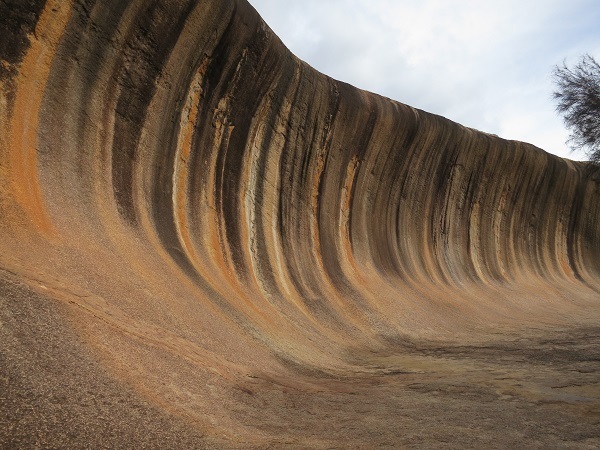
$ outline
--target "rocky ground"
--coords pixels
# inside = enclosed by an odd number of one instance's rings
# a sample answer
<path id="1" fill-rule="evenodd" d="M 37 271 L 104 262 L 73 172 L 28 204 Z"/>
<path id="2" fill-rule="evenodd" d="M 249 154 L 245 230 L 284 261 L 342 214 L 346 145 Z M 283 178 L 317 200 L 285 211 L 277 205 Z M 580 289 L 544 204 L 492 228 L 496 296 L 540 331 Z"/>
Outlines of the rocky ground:
<path id="1" fill-rule="evenodd" d="M 349 349 L 342 357 L 362 369 L 341 378 L 297 373 L 307 384 L 304 388 L 286 386 L 285 380 L 271 380 L 260 375 L 248 376 L 245 383 L 226 386 L 231 395 L 224 398 L 233 419 L 256 431 L 254 435 L 222 436 L 209 433 L 205 424 L 195 423 L 155 405 L 105 369 L 67 324 L 63 305 L 29 290 L 20 282 L 3 277 L 0 287 L 0 396 L 0 448 L 404 448 L 558 448 L 591 449 L 600 446 L 600 328 L 524 331 L 520 336 L 500 334 L 490 337 L 489 342 L 475 345 L 455 345 L 426 342 L 399 342 L 388 351 L 375 353 Z"/>

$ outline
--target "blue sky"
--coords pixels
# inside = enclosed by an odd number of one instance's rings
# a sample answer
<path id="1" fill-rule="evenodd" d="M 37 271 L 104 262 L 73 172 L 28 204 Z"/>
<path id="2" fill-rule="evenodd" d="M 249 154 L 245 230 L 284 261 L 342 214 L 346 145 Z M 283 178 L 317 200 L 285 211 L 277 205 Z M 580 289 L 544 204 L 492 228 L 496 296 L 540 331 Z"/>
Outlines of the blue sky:
<path id="1" fill-rule="evenodd" d="M 555 154 L 577 160 L 586 158 L 582 153 L 571 153 L 565 144 L 567 133 L 560 117 L 554 112 L 552 68 L 566 59 L 567 64 L 574 64 L 584 52 L 600 60 L 600 0 L 272 0 L 250 0 L 250 2 L 293 53 L 323 73 L 356 86 L 449 118 L 464 125 L 511 139 L 526 141 Z"/>

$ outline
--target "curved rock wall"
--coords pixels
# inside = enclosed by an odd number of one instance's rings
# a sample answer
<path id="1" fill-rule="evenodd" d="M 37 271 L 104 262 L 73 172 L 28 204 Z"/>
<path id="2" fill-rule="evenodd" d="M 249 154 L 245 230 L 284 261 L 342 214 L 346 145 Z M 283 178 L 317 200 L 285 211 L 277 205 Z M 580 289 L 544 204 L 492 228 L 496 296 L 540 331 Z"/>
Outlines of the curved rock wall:
<path id="1" fill-rule="evenodd" d="M 371 349 L 375 351 L 415 339 L 484 339 L 493 330 L 597 322 L 600 301 L 600 168 L 559 158 L 528 144 L 504 140 L 326 77 L 292 55 L 245 0 L 51 1 L 2 2 L 0 127 L 1 269 L 37 293 L 61 304 L 67 321 L 116 375 L 157 404 L 174 409 L 187 417 L 221 417 L 216 428 L 240 427 L 229 412 L 232 405 L 216 406 L 202 399 L 227 397 L 221 387 L 208 387 L 213 376 L 235 383 L 249 372 L 303 387 L 299 374 L 318 373 L 338 376 L 365 368 L 347 355 Z M 203 380 L 204 389 L 163 381 L 175 366 L 182 380 Z"/>

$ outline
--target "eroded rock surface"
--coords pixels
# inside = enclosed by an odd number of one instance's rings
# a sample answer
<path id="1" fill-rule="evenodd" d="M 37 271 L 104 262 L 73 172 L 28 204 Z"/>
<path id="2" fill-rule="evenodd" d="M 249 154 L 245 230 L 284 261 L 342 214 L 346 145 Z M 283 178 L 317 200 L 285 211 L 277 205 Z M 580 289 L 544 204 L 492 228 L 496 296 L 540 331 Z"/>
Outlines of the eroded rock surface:
<path id="1" fill-rule="evenodd" d="M 0 446 L 6 447 L 339 448 L 405 447 L 450 448 L 598 448 L 600 437 L 600 168 L 559 158 L 526 143 L 504 140 L 326 77 L 292 55 L 245 0 L 48 0 L 26 1 L 0 0 Z"/>

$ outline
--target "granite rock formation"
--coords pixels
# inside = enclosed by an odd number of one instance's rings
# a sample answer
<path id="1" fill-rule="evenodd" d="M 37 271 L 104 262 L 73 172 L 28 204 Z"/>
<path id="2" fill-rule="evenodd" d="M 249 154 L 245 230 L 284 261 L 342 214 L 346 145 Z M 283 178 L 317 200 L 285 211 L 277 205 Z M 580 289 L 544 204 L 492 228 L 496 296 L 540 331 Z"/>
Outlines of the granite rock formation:
<path id="1" fill-rule="evenodd" d="M 590 164 L 562 159 L 526 143 L 502 139 L 326 77 L 295 57 L 245 0 L 0 0 L 0 406 L 0 447 L 160 447 L 233 448 L 254 447 L 331 448 L 403 446 L 448 447 L 567 446 L 592 449 L 600 443 L 600 168 Z"/>

